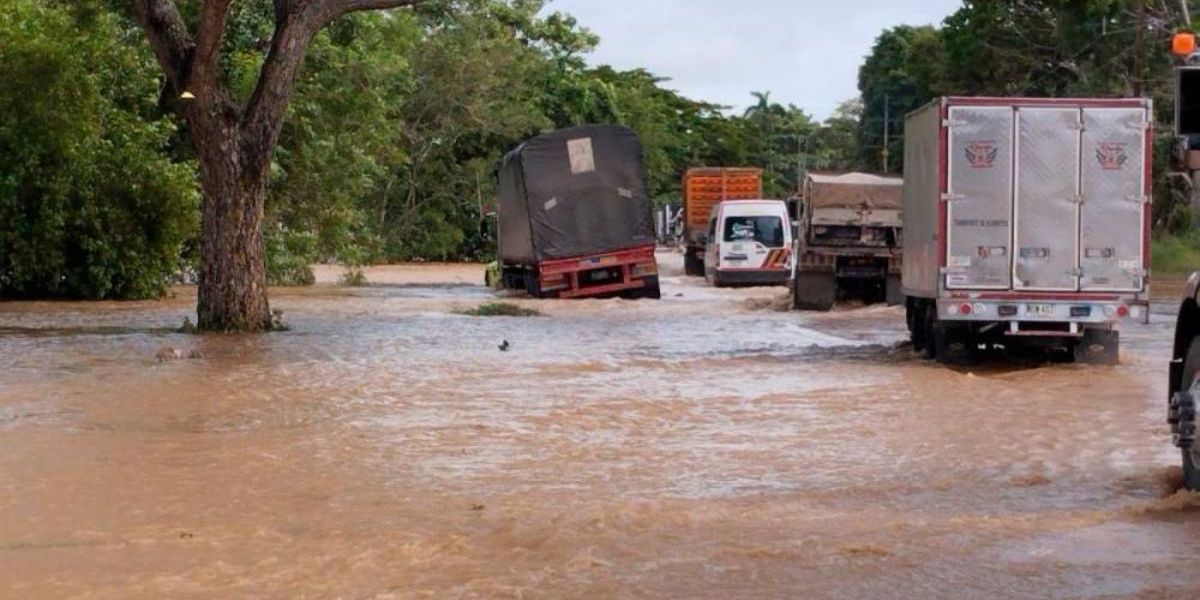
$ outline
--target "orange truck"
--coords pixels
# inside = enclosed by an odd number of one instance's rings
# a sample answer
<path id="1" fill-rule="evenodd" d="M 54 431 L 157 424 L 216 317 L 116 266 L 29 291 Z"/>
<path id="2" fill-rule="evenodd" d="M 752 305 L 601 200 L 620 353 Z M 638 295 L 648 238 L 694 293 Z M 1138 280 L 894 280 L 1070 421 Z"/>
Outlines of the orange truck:
<path id="1" fill-rule="evenodd" d="M 705 276 L 705 253 L 710 234 L 708 230 L 712 209 L 724 200 L 753 200 L 762 198 L 762 170 L 757 168 L 717 168 L 702 167 L 688 169 L 684 175 L 682 185 L 684 208 L 685 271 L 687 275 Z"/>

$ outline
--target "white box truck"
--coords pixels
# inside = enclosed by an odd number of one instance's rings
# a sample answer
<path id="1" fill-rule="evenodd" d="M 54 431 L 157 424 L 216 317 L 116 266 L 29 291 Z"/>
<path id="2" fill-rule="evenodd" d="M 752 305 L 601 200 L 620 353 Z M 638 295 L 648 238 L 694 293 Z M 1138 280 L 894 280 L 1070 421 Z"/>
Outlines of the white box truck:
<path id="1" fill-rule="evenodd" d="M 1124 321 L 1148 322 L 1151 105 L 1147 99 L 1050 99 L 949 97 L 936 100 L 906 116 L 903 202 L 904 242 L 902 281 L 908 325 L 915 348 L 944 362 L 972 361 L 980 348 L 1040 344 L 1066 349 L 1080 362 L 1115 364 L 1118 357 L 1117 324 Z"/>

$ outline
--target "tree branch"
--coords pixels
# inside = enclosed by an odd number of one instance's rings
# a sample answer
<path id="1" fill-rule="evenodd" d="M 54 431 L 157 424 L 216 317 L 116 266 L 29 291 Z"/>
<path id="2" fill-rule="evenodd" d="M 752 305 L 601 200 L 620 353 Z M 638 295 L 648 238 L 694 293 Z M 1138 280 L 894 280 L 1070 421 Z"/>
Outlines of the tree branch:
<path id="1" fill-rule="evenodd" d="M 134 0 L 134 15 L 145 31 L 149 43 L 170 85 L 176 89 L 182 89 L 189 74 L 195 45 L 173 0 Z"/>
<path id="2" fill-rule="evenodd" d="M 417 5 L 429 1 L 427 0 L 344 0 L 333 3 L 335 7 L 340 8 L 339 16 L 353 12 L 371 10 L 397 8 Z"/>
<path id="3" fill-rule="evenodd" d="M 256 88 L 245 109 L 242 120 L 243 145 L 265 145 L 269 148 L 274 148 L 294 85 L 309 45 L 318 31 L 340 16 L 356 11 L 412 6 L 427 0 L 275 0 L 276 26 L 271 47 L 261 69 Z M 265 170 L 269 165 L 269 152 L 262 163 L 247 166 L 249 173 Z"/>
<path id="4" fill-rule="evenodd" d="M 199 96 L 207 96 L 217 80 L 218 60 L 231 0 L 207 0 L 203 3 L 198 28 L 196 45 L 193 55 L 191 72 L 186 84 L 193 93 Z"/>

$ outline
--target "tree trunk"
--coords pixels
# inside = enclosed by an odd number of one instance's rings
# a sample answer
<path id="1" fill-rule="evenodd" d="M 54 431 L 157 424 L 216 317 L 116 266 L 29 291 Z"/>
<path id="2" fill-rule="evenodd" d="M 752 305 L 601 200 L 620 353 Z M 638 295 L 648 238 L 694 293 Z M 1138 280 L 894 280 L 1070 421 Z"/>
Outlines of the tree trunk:
<path id="1" fill-rule="evenodd" d="M 265 331 L 271 328 L 272 322 L 267 295 L 265 264 L 265 251 L 261 226 L 264 212 L 265 171 L 245 168 L 247 152 L 270 152 L 267 148 L 244 148 L 241 144 L 240 128 L 235 115 L 202 114 L 198 107 L 190 120 L 199 162 L 202 193 L 202 238 L 197 313 L 199 329 L 210 331 Z"/>

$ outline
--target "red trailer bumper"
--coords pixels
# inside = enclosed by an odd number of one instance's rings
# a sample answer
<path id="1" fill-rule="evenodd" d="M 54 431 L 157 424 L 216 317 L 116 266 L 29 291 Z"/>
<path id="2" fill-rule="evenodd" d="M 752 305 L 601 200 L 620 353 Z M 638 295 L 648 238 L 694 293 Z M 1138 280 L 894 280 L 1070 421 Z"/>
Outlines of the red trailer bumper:
<path id="1" fill-rule="evenodd" d="M 564 259 L 549 260 L 540 263 L 538 271 L 541 294 L 563 298 L 573 298 L 603 295 L 638 289 L 657 284 L 658 272 L 653 245 L 638 248 Z"/>

